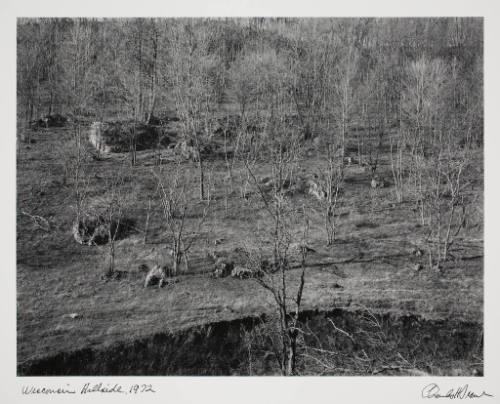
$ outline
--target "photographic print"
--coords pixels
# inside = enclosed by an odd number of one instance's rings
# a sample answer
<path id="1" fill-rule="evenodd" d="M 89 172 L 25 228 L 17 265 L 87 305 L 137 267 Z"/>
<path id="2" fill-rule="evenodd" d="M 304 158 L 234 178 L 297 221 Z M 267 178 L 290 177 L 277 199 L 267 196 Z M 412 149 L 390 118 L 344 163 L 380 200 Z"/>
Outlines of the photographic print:
<path id="1" fill-rule="evenodd" d="M 483 17 L 373 18 L 74 18 L 17 18 L 17 71 L 16 214 L 17 376 L 484 376 L 483 268 L 484 232 Z"/>

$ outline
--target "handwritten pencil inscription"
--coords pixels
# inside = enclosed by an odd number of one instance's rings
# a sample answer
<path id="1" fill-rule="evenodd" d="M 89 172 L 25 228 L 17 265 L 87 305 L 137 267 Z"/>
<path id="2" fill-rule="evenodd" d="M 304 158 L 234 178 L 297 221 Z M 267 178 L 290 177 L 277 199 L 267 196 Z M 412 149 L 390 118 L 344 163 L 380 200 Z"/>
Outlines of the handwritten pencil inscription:
<path id="1" fill-rule="evenodd" d="M 21 391 L 22 395 L 56 395 L 77 394 L 81 395 L 100 394 L 130 394 L 157 393 L 151 384 L 139 384 L 123 385 L 116 383 L 101 383 L 85 383 L 78 387 L 67 384 L 65 386 L 53 387 L 30 385 L 23 385 Z"/>

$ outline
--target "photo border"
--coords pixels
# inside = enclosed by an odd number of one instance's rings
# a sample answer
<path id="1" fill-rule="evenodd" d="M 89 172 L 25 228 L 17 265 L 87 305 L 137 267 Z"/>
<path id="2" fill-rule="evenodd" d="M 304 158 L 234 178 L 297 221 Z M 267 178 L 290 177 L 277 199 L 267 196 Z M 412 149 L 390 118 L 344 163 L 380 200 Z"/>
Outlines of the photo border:
<path id="1" fill-rule="evenodd" d="M 487 402 L 500 402 L 500 349 L 500 331 L 498 310 L 500 294 L 496 289 L 500 283 L 500 250 L 495 243 L 500 240 L 498 227 L 500 196 L 495 175 L 500 175 L 500 158 L 495 154 L 500 145 L 500 131 L 497 117 L 500 110 L 500 104 L 498 100 L 500 67 L 500 25 L 499 2 L 494 0 L 431 0 L 408 2 L 390 0 L 366 1 L 354 0 L 342 1 L 232 1 L 228 0 L 208 1 L 149 1 L 133 2 L 93 0 L 72 3 L 61 0 L 36 1 L 20 0 L 4 0 L 0 5 L 0 37 L 3 53 L 0 80 L 4 90 L 0 99 L 0 112 L 4 126 L 0 141 L 3 193 L 1 208 L 3 228 L 1 234 L 3 262 L 0 281 L 2 286 L 0 364 L 0 377 L 3 382 L 2 401 L 7 403 L 88 401 L 122 403 L 131 401 L 173 403 L 296 403 L 413 403 L 427 401 L 421 397 L 421 389 L 429 383 L 439 383 L 442 391 L 468 384 L 470 389 L 476 392 L 487 391 L 495 396 L 478 399 Z M 469 16 L 484 17 L 484 58 L 485 64 L 484 87 L 485 100 L 484 173 L 485 192 L 484 285 L 484 377 L 290 377 L 16 377 L 16 366 L 16 129 L 16 17 L 63 17 L 182 17 L 220 16 L 361 17 L 422 17 Z M 153 395 L 128 396 L 99 394 L 90 396 L 46 395 L 29 396 L 20 394 L 23 385 L 32 385 L 50 387 L 80 386 L 84 383 L 100 383 L 110 384 L 119 383 L 124 385 L 150 383 L 158 392 Z"/>

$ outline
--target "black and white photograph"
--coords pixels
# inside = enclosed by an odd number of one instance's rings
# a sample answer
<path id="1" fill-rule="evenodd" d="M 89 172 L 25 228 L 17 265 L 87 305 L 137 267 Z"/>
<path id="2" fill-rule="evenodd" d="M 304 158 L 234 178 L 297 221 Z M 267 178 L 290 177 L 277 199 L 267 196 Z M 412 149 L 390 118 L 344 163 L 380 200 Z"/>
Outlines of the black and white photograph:
<path id="1" fill-rule="evenodd" d="M 492 324 L 485 319 L 485 22 L 488 16 L 454 15 L 452 8 L 448 16 L 255 16 L 24 16 L 15 16 L 15 133 L 3 133 L 15 139 L 15 268 L 10 268 L 15 292 L 15 335 L 9 349 L 16 353 L 15 373 L 25 395 L 52 394 L 37 378 L 51 376 L 64 394 L 117 393 L 153 396 L 158 388 L 147 379 L 153 376 L 235 376 L 239 379 L 321 376 L 319 382 L 353 380 L 422 380 L 410 397 L 494 400 L 499 397 L 482 383 L 487 359 L 485 331 Z M 116 384 L 103 377 L 130 376 L 133 383 Z M 71 383 L 83 377 L 99 378 L 95 383 Z M 458 376 L 458 384 L 432 382 Z"/>

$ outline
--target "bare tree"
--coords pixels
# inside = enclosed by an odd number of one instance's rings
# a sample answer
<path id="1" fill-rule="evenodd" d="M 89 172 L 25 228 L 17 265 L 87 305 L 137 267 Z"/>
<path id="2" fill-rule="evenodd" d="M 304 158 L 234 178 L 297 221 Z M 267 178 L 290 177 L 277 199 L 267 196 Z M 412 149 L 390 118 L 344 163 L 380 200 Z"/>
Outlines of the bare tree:
<path id="1" fill-rule="evenodd" d="M 195 236 L 199 233 L 207 217 L 210 205 L 210 203 L 203 203 L 201 212 L 195 223 L 188 223 L 188 219 L 187 214 L 190 207 L 187 185 L 187 176 L 183 174 L 179 165 L 177 165 L 174 172 L 171 170 L 166 174 L 162 165 L 152 172 L 157 181 L 159 197 L 161 204 L 162 217 L 167 231 L 167 244 L 170 248 L 170 254 L 174 263 L 168 276 L 177 276 L 183 259 L 187 271 L 189 268 L 188 253 L 195 240 Z"/>
<path id="2" fill-rule="evenodd" d="M 78 123 L 74 130 L 74 137 L 73 135 L 74 145 L 71 161 L 71 170 L 73 178 L 73 192 L 75 203 L 75 222 L 80 224 L 85 208 L 85 204 L 89 182 L 89 178 L 87 173 L 86 158 L 86 150 L 84 144 L 84 137 L 80 126 Z"/>
<path id="3" fill-rule="evenodd" d="M 355 93 L 354 81 L 357 71 L 359 53 L 354 43 L 355 36 L 353 31 L 355 27 L 351 24 L 347 24 L 346 28 L 338 27 L 344 31 L 345 45 L 342 51 L 342 55 L 340 61 L 334 65 L 334 86 L 335 92 L 338 98 L 340 112 L 338 121 L 340 129 L 341 139 L 342 158 L 345 158 L 346 140 L 349 132 L 352 110 L 354 105 Z"/>
<path id="4" fill-rule="evenodd" d="M 426 230 L 425 239 L 430 267 L 440 267 L 441 263 L 448 259 L 451 246 L 463 227 L 467 217 L 467 210 L 471 200 L 469 173 L 471 160 L 470 141 L 460 145 L 460 134 L 471 129 L 470 119 L 460 123 L 453 112 L 457 106 L 456 102 L 447 107 L 446 98 L 456 100 L 456 68 L 452 62 L 450 78 L 448 66 L 441 60 L 422 57 L 408 65 L 402 105 L 408 142 L 405 147 L 410 150 L 409 173 L 411 189 L 417 205 L 421 224 Z M 468 114 L 466 109 L 464 116 L 473 120 L 473 114 Z"/>
<path id="5" fill-rule="evenodd" d="M 324 169 L 318 175 L 321 181 L 322 188 L 325 193 L 324 197 L 321 202 L 324 208 L 324 223 L 327 236 L 327 245 L 333 245 L 336 237 L 337 223 L 336 216 L 341 194 L 341 189 L 344 179 L 344 165 L 341 157 L 338 152 L 338 148 L 331 144 L 328 144 L 327 156 Z"/>
<path id="6" fill-rule="evenodd" d="M 113 275 L 115 271 L 116 243 L 119 236 L 125 231 L 126 227 L 124 210 L 127 205 L 128 196 L 130 193 L 129 187 L 125 185 L 131 181 L 128 176 L 127 169 L 124 164 L 118 172 L 107 178 L 105 204 L 102 219 L 107 234 L 108 256 L 109 260 L 105 275 L 109 277 Z"/>
<path id="7" fill-rule="evenodd" d="M 294 208 L 289 199 L 290 195 L 289 191 L 294 181 L 294 174 L 297 169 L 299 150 L 298 146 L 299 133 L 280 133 L 277 125 L 274 134 L 277 141 L 271 146 L 271 152 L 273 164 L 271 179 L 271 189 L 265 189 L 255 175 L 251 167 L 246 165 L 247 170 L 269 217 L 271 226 L 272 261 L 269 265 L 262 258 L 262 253 L 258 254 L 258 259 L 250 263 L 254 268 L 255 272 L 264 275 L 255 278 L 258 283 L 272 294 L 278 314 L 280 348 L 277 357 L 282 375 L 295 375 L 297 370 L 297 344 L 300 333 L 299 316 L 305 283 L 306 267 L 306 260 L 310 249 L 307 245 L 309 222 L 304 208 L 299 212 Z M 291 267 L 292 260 L 298 257 L 301 272 L 296 292 L 290 291 L 293 287 L 290 283 L 288 272 Z M 296 234 L 298 216 L 304 220 L 298 241 Z"/>
<path id="8" fill-rule="evenodd" d="M 198 30 L 193 30 L 189 22 L 183 25 L 175 26 L 172 31 L 171 49 L 172 61 L 170 73 L 176 107 L 181 119 L 184 137 L 196 151 L 195 159 L 198 163 L 199 179 L 199 192 L 200 200 L 205 200 L 205 167 L 203 158 L 205 150 L 209 145 L 213 136 L 213 130 L 215 122 L 214 108 L 217 104 L 217 95 L 214 77 L 218 63 L 217 57 L 208 52 L 209 41 L 212 34 L 210 30 L 211 26 L 201 24 Z"/>
<path id="9" fill-rule="evenodd" d="M 420 213 L 420 217 L 423 225 L 425 214 L 423 200 L 425 185 L 423 176 L 422 163 L 432 151 L 432 146 L 437 145 L 437 140 L 441 133 L 443 119 L 441 115 L 444 97 L 443 93 L 446 77 L 446 66 L 441 60 L 422 57 L 408 65 L 406 71 L 407 75 L 402 96 L 402 112 L 404 116 L 404 126 L 408 132 L 406 138 L 408 142 L 405 146 L 409 151 L 411 157 L 409 168 L 409 173 L 411 184 L 411 190 Z"/>
<path id="10" fill-rule="evenodd" d="M 426 230 L 426 236 L 425 240 L 428 252 L 429 266 L 439 268 L 441 264 L 448 259 L 451 246 L 465 225 L 468 214 L 468 209 L 473 199 L 470 190 L 471 181 L 469 172 L 471 168 L 470 150 L 458 150 L 448 144 L 431 160 L 419 159 L 419 169 L 422 173 L 425 185 L 422 190 L 423 218 L 423 224 Z"/>
<path id="11" fill-rule="evenodd" d="M 408 159 L 405 150 L 405 146 L 408 141 L 401 130 L 394 136 L 396 137 L 390 136 L 390 160 L 391 168 L 394 184 L 394 190 L 397 202 L 401 203 L 404 199 L 407 180 L 407 169 Z"/>
<path id="12" fill-rule="evenodd" d="M 74 116 L 80 115 L 86 100 L 87 94 L 86 78 L 88 71 L 88 48 L 90 44 L 90 26 L 80 19 L 76 19 L 71 30 L 72 66 L 72 76 L 73 112 Z M 73 123 L 74 129 L 73 139 L 74 141 L 74 147 L 72 148 L 71 165 L 70 169 L 73 175 L 73 189 L 75 201 L 75 222 L 79 226 L 85 206 L 85 202 L 89 180 L 86 170 L 86 158 L 85 137 L 79 120 Z"/>
<path id="13" fill-rule="evenodd" d="M 276 358 L 282 375 L 297 375 L 298 347 L 301 329 L 299 317 L 302 305 L 303 293 L 306 281 L 307 257 L 311 250 L 307 245 L 309 223 L 304 211 L 300 212 L 305 222 L 300 239 L 294 243 L 290 220 L 282 202 L 277 201 L 268 206 L 274 222 L 274 231 L 272 237 L 274 246 L 273 251 L 273 262 L 269 264 L 262 251 L 256 254 L 249 253 L 249 264 L 257 275 L 254 279 L 262 287 L 271 293 L 278 316 L 278 345 L 275 349 Z M 291 268 L 292 259 L 298 259 L 300 274 L 298 284 L 293 284 L 288 273 Z M 296 216 L 299 212 L 295 212 Z"/>

